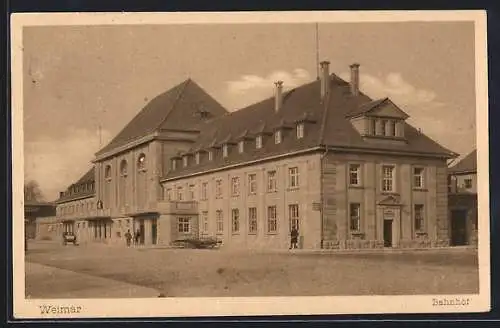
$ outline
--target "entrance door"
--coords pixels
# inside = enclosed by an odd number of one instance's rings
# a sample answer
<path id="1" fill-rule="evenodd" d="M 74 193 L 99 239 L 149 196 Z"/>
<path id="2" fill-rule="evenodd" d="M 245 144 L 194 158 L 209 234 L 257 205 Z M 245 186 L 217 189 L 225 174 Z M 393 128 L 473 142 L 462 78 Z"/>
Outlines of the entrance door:
<path id="1" fill-rule="evenodd" d="M 158 220 L 154 219 L 152 221 L 152 243 L 154 246 L 157 242 L 157 221 Z"/>
<path id="2" fill-rule="evenodd" d="M 451 217 L 451 242 L 452 246 L 457 246 L 466 245 L 467 243 L 466 223 L 467 217 L 467 210 L 453 210 Z"/>
<path id="3" fill-rule="evenodd" d="M 144 244 L 145 238 L 144 240 L 145 230 L 145 224 L 144 219 L 140 219 L 140 225 L 139 229 L 140 233 L 140 238 L 139 242 L 142 246 Z"/>
<path id="4" fill-rule="evenodd" d="M 384 247 L 392 247 L 392 226 L 393 220 L 384 220 L 383 232 L 384 242 Z"/>

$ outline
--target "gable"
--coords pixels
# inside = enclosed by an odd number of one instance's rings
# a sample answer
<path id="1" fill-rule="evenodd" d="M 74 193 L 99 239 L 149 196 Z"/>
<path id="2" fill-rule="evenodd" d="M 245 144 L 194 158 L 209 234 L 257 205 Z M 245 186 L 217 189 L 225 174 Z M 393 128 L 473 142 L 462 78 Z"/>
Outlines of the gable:
<path id="1" fill-rule="evenodd" d="M 402 204 L 401 203 L 399 199 L 399 197 L 391 195 L 387 196 L 386 196 L 380 200 L 379 199 L 378 205 L 394 206 L 398 206 Z"/>
<path id="2" fill-rule="evenodd" d="M 391 101 L 388 99 L 377 106 L 376 106 L 367 112 L 366 116 L 384 117 L 404 120 L 410 117 L 402 110 Z"/>

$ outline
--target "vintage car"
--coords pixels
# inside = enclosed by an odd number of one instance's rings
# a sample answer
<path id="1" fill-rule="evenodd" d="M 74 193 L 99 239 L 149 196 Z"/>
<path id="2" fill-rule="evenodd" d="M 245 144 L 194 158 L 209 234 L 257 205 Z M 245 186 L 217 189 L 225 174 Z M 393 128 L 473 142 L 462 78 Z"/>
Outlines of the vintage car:
<path id="1" fill-rule="evenodd" d="M 223 242 L 214 237 L 194 237 L 192 238 L 187 238 L 174 240 L 171 245 L 178 248 L 195 248 L 199 249 L 214 248 L 219 248 Z"/>
<path id="2" fill-rule="evenodd" d="M 72 232 L 67 232 L 63 233 L 63 244 L 66 245 L 69 243 L 71 243 L 74 245 L 78 245 L 76 235 Z"/>

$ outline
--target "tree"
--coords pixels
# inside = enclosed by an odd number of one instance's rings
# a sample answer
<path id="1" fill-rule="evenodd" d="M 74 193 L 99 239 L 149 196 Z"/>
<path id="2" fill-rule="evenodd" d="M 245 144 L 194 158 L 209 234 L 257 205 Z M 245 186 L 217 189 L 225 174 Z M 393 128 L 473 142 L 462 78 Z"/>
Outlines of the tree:
<path id="1" fill-rule="evenodd" d="M 44 200 L 44 197 L 39 186 L 38 182 L 34 180 L 30 180 L 25 183 L 24 188 L 24 200 L 26 201 L 35 202 L 39 202 Z"/>

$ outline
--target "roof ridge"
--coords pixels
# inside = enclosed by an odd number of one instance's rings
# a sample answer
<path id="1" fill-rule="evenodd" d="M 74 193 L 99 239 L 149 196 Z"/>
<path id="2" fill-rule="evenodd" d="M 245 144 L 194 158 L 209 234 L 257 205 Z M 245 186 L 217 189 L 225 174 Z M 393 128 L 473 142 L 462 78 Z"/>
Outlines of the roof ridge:
<path id="1" fill-rule="evenodd" d="M 178 103 L 181 97 L 184 93 L 187 87 L 187 86 L 191 80 L 189 77 L 188 79 L 183 82 L 182 90 L 180 91 L 171 107 L 170 111 L 165 115 L 164 119 L 160 121 L 158 125 L 153 129 L 153 131 L 159 129 L 167 119 L 171 113 L 175 110 L 176 106 Z"/>

